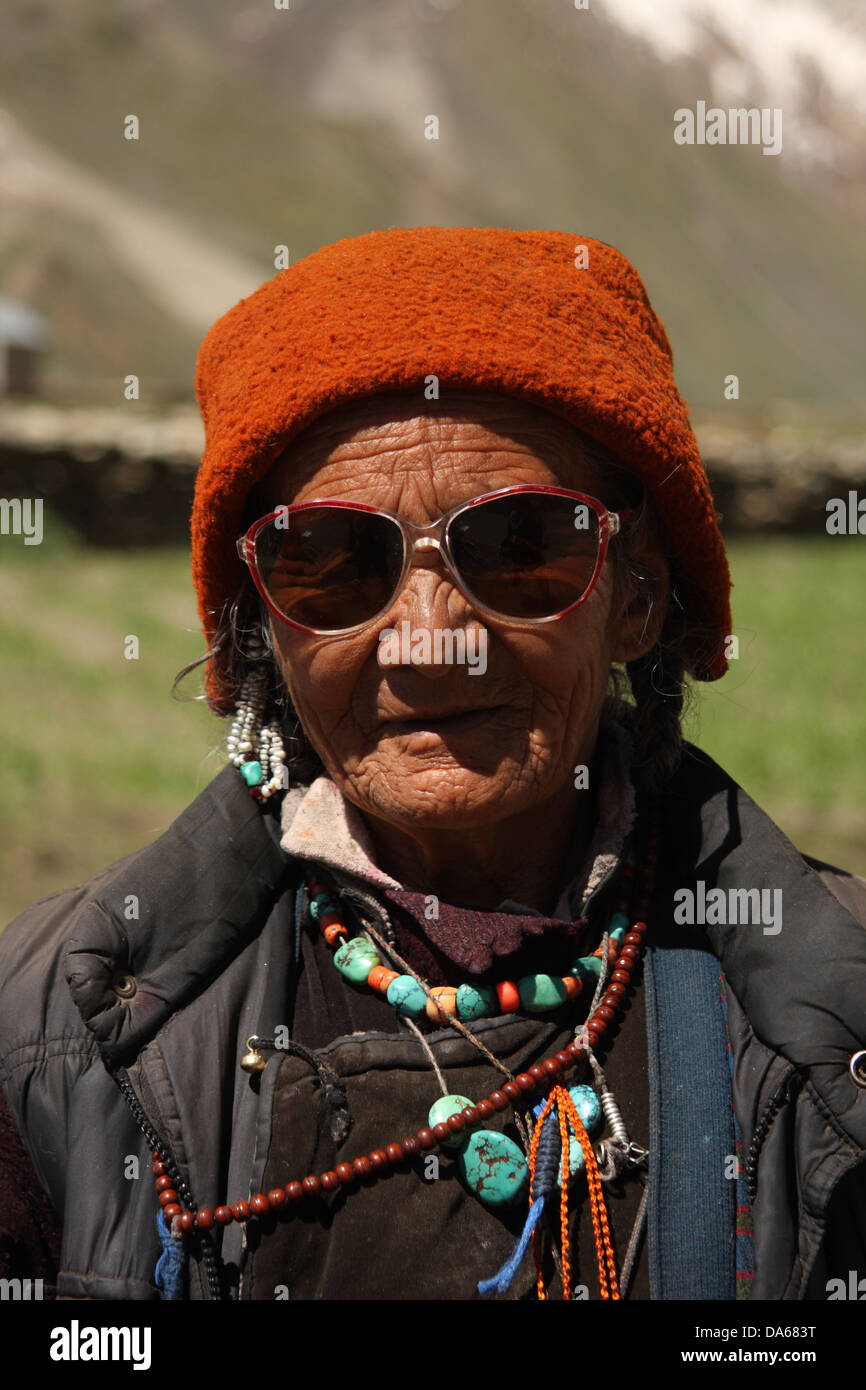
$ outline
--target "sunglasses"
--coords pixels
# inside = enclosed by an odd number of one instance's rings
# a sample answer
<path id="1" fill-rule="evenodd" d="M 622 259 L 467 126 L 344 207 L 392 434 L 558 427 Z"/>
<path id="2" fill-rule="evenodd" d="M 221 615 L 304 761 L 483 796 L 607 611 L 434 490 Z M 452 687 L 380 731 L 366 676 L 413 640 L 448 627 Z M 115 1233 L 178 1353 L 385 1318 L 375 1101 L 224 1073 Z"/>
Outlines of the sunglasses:
<path id="1" fill-rule="evenodd" d="M 428 526 L 419 526 L 380 508 L 339 500 L 317 500 L 282 507 L 254 522 L 236 544 L 241 559 L 247 564 L 259 593 L 272 614 L 296 629 L 321 635 L 349 634 L 374 622 L 388 612 L 406 582 L 415 550 L 438 550 L 455 585 L 478 613 L 500 621 L 533 624 L 553 621 L 573 611 L 589 597 L 602 571 L 610 538 L 632 512 L 611 513 L 595 498 L 567 489 L 521 485 L 485 494 L 458 506 Z"/>

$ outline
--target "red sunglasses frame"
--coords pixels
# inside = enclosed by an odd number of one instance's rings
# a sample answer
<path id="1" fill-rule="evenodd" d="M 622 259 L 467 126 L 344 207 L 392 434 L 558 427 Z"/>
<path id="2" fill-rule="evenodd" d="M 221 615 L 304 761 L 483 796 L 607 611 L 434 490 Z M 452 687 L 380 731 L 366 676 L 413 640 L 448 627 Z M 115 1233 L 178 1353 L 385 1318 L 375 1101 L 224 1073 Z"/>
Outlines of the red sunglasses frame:
<path id="1" fill-rule="evenodd" d="M 316 499 L 281 507 L 255 521 L 235 542 L 239 556 L 248 567 L 258 593 L 272 615 L 296 630 L 320 636 L 344 636 L 358 632 L 381 620 L 403 590 L 416 549 L 437 549 L 455 585 L 474 610 L 499 622 L 515 626 L 535 626 L 561 619 L 582 605 L 593 592 L 603 568 L 610 539 L 621 530 L 622 522 L 633 514 L 633 509 L 612 513 L 597 499 L 583 493 L 563 488 L 525 484 L 500 489 L 480 496 L 458 505 L 436 521 L 424 526 L 418 526 L 387 510 L 366 504 L 328 498 Z M 482 603 L 465 583 L 451 553 L 448 533 L 450 525 L 461 514 L 482 504 L 507 496 L 527 493 L 561 496 L 589 506 L 597 515 L 599 522 L 598 555 L 592 576 L 580 598 L 555 614 L 539 618 L 514 617 L 500 612 Z M 299 511 L 325 507 L 347 509 L 385 517 L 399 527 L 403 539 L 404 557 L 401 574 L 387 605 L 362 623 L 339 629 L 321 629 L 302 624 L 281 612 L 267 593 L 258 565 L 256 543 L 259 533 L 279 516 L 288 517 Z"/>

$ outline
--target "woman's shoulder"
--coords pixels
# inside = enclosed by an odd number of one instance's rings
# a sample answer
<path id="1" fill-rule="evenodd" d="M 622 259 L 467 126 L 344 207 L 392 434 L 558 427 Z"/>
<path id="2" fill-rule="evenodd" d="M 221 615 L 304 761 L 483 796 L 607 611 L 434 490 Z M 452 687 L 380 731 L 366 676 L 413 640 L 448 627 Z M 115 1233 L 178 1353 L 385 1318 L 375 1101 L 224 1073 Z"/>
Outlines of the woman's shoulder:
<path id="1" fill-rule="evenodd" d="M 216 844 L 221 837 L 230 840 L 237 810 L 245 811 L 247 802 L 232 796 L 237 778 L 226 775 L 234 769 L 226 768 L 221 771 L 180 813 L 156 839 L 97 871 L 82 883 L 53 892 L 30 905 L 0 932 L 0 986 L 17 959 L 50 948 L 51 942 L 72 926 L 87 906 L 105 899 L 115 887 L 131 880 L 139 865 L 165 865 L 167 856 L 175 856 L 203 840 Z M 205 829 L 215 816 L 220 828 Z"/>
<path id="2" fill-rule="evenodd" d="M 48 1000 L 59 995 L 64 1007 L 71 1002 L 66 981 L 65 951 L 84 918 L 100 910 L 103 904 L 114 901 L 120 892 L 122 908 L 124 886 L 138 878 L 138 868 L 149 861 L 164 862 L 173 845 L 184 840 L 184 827 L 200 819 L 203 801 L 210 805 L 214 799 L 213 790 L 220 781 L 218 776 L 156 840 L 100 869 L 82 883 L 53 892 L 27 907 L 0 934 L 0 1027 L 4 1036 L 8 1032 L 2 1023 L 11 1016 L 22 1018 L 28 1013 L 37 1032 L 47 1027 Z"/>
<path id="3" fill-rule="evenodd" d="M 31 1041 L 81 1035 L 107 1042 L 113 1023 L 120 1027 L 118 1006 L 132 976 L 138 981 L 140 995 L 149 981 L 160 1001 L 188 980 L 192 959 L 203 976 L 216 971 L 243 946 L 251 922 L 261 920 L 282 885 L 290 862 L 280 847 L 278 827 L 248 794 L 234 767 L 225 768 L 154 842 L 99 871 L 83 884 L 54 893 L 29 907 L 0 934 L 0 1075 L 3 1057 Z M 138 997 L 130 1001 L 129 1016 L 147 1013 Z"/>
<path id="4" fill-rule="evenodd" d="M 845 870 L 826 863 L 806 854 L 802 854 L 805 863 L 820 876 L 823 883 L 846 910 L 860 925 L 866 927 L 866 880 Z"/>
<path id="5" fill-rule="evenodd" d="M 21 958 L 45 957 L 46 952 L 50 953 L 54 944 L 65 937 L 86 908 L 110 892 L 112 885 L 128 876 L 139 859 L 152 852 L 174 831 L 179 821 L 175 821 L 158 839 L 99 869 L 83 882 L 57 890 L 39 899 L 27 907 L 0 932 L 0 989 L 8 980 L 10 972 Z"/>
<path id="6" fill-rule="evenodd" d="M 84 883 L 55 892 L 35 902 L 15 918 L 0 935 L 0 1062 L 10 1052 L 26 1044 L 26 1032 L 34 1038 L 61 1038 L 87 1031 L 73 1005 L 66 981 L 65 951 L 68 943 L 75 935 L 76 924 L 87 909 L 137 855 L 130 855 L 99 871 Z"/>
<path id="7" fill-rule="evenodd" d="M 807 936 L 813 935 L 815 921 L 820 920 L 829 932 L 847 934 L 849 948 L 860 961 L 866 948 L 862 930 L 866 923 L 866 880 L 843 868 L 828 863 L 805 853 L 731 775 L 702 750 L 686 742 L 681 763 L 664 800 L 664 826 L 673 859 L 683 876 L 697 868 L 708 887 L 755 895 L 755 890 L 767 891 L 784 907 L 786 938 L 795 925 Z"/>

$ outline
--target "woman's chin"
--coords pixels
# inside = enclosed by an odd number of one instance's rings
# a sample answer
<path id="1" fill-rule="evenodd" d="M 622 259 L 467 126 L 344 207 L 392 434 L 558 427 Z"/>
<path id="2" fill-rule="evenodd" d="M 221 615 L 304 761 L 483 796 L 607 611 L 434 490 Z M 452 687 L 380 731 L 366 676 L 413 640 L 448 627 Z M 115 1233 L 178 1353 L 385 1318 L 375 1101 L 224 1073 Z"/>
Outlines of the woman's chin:
<path id="1" fill-rule="evenodd" d="M 503 765 L 501 758 L 499 766 L 488 774 L 462 765 L 453 759 L 442 758 L 431 764 L 428 760 L 402 759 L 386 772 L 379 771 L 376 777 L 342 787 L 344 794 L 362 810 L 400 827 L 417 830 L 473 830 L 506 818 L 527 808 L 533 796 L 514 764 Z"/>

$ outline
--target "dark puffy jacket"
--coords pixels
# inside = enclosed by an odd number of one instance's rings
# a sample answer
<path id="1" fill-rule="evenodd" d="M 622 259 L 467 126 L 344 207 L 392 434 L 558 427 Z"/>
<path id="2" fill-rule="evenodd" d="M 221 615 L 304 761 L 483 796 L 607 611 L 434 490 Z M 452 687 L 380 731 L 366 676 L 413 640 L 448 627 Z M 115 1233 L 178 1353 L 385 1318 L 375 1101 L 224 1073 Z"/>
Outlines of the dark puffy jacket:
<path id="1" fill-rule="evenodd" d="M 236 1064 L 248 1035 L 290 1015 L 293 971 L 293 908 L 301 868 L 280 849 L 279 818 L 250 799 L 235 769 L 226 768 L 155 844 L 107 869 L 81 887 L 52 896 L 27 910 L 0 938 L 0 1084 L 39 1179 L 63 1225 L 59 1297 L 155 1299 L 154 1269 L 159 1256 L 147 1126 L 167 1144 L 197 1206 L 212 1205 L 229 1194 L 260 1190 L 271 1129 L 267 1080 L 258 1095 Z M 757 806 L 706 756 L 690 749 L 664 803 L 665 863 L 650 916 L 653 951 L 664 951 L 677 889 L 703 882 L 709 887 L 782 890 L 785 914 L 781 932 L 771 935 L 754 925 L 695 928 L 695 948 L 717 956 L 727 983 L 734 1100 L 752 1186 L 756 1266 L 753 1299 L 826 1298 L 826 1278 L 866 1267 L 866 1077 L 849 1063 L 866 1042 L 866 895 L 861 881 L 807 862 Z M 243 1264 L 242 1231 L 234 1224 L 220 1234 L 224 1262 Z M 191 1261 L 190 1297 L 211 1297 L 205 1266 Z M 117 1074 L 135 1100 L 130 1107 L 118 1084 Z"/>

